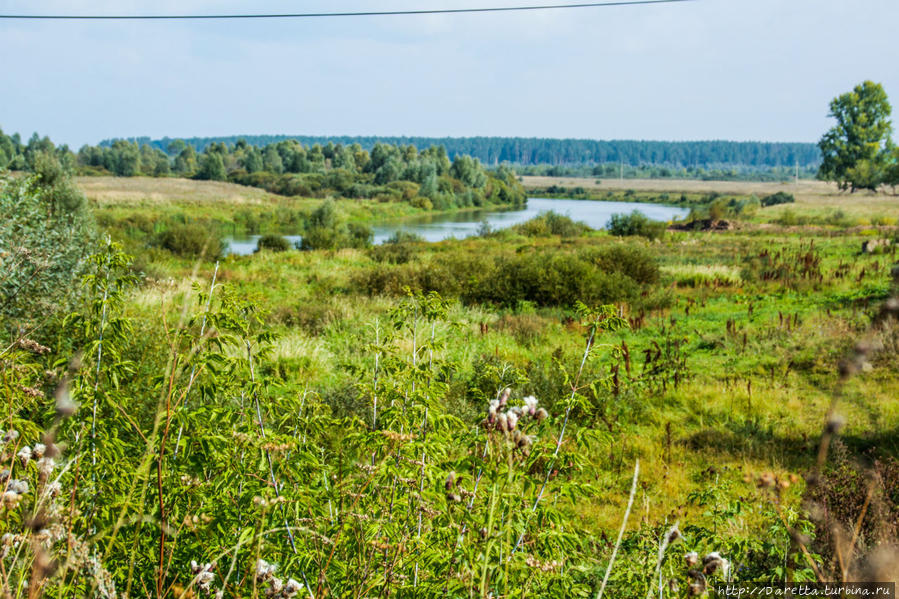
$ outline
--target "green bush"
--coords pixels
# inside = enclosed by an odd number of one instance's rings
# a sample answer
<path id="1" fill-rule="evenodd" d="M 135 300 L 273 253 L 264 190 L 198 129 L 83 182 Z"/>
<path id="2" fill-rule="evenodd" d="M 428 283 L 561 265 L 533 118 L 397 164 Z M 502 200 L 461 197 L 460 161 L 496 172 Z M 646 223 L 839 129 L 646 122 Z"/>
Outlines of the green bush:
<path id="1" fill-rule="evenodd" d="M 293 246 L 290 241 L 281 235 L 273 234 L 263 235 L 258 241 L 256 251 L 267 250 L 275 252 L 280 252 L 287 251 L 293 248 Z"/>
<path id="2" fill-rule="evenodd" d="M 69 307 L 80 287 L 79 275 L 87 271 L 86 259 L 96 240 L 96 232 L 82 196 L 73 189 L 66 173 L 56 173 L 51 177 L 43 177 L 40 173 L 34 177 L 15 179 L 0 179 L 0 259 L 0 315 L 26 319 L 41 317 Z"/>
<path id="3" fill-rule="evenodd" d="M 516 226 L 515 230 L 519 233 L 528 237 L 541 237 L 557 235 L 563 237 L 574 237 L 579 236 L 591 230 L 585 223 L 579 221 L 575 221 L 568 216 L 549 211 L 541 214 L 527 221 Z"/>
<path id="4" fill-rule="evenodd" d="M 156 235 L 152 245 L 165 249 L 177 255 L 192 258 L 204 258 L 212 260 L 220 258 L 224 254 L 226 246 L 218 233 L 196 224 L 174 224 L 164 231 Z"/>
<path id="5" fill-rule="evenodd" d="M 619 236 L 641 236 L 650 239 L 658 239 L 664 236 L 667 227 L 666 223 L 659 221 L 653 221 L 643 214 L 636 210 L 628 214 L 614 214 L 612 215 L 606 228 L 612 235 Z"/>
<path id="6" fill-rule="evenodd" d="M 793 195 L 785 192 L 777 192 L 764 197 L 760 200 L 763 207 L 789 203 L 794 203 L 795 199 Z"/>
<path id="7" fill-rule="evenodd" d="M 353 223 L 346 224 L 340 216 L 333 201 L 328 199 L 310 214 L 306 222 L 306 227 L 299 248 L 303 250 L 353 248 L 362 249 L 370 247 L 372 243 L 373 233 L 370 227 L 363 224 Z"/>
<path id="8" fill-rule="evenodd" d="M 415 291 L 435 291 L 446 297 L 457 297 L 466 304 L 495 304 L 514 308 L 527 301 L 542 306 L 572 306 L 578 301 L 593 304 L 636 300 L 647 286 L 653 285 L 659 280 L 658 267 L 644 252 L 621 247 L 581 254 L 556 251 L 521 254 L 503 254 L 488 256 L 459 251 L 440 255 L 426 263 L 407 263 L 396 266 L 382 264 L 358 273 L 355 278 L 356 287 L 369 294 L 404 295 L 406 286 Z"/>
<path id="9" fill-rule="evenodd" d="M 587 250 L 582 253 L 582 258 L 586 260 L 605 272 L 613 272 L 622 274 L 641 284 L 651 285 L 660 282 L 660 270 L 657 262 L 647 250 L 641 247 L 628 245 L 615 245 L 609 247 Z"/>

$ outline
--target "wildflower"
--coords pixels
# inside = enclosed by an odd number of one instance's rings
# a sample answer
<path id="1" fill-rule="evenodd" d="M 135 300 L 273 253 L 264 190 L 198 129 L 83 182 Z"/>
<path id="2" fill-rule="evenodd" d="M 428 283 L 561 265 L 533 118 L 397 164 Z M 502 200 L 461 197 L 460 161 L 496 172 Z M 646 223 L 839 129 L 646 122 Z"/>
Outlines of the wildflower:
<path id="1" fill-rule="evenodd" d="M 295 595 L 304 588 L 303 584 L 291 578 L 289 578 L 287 583 L 284 589 L 284 595 L 289 598 Z"/>
<path id="2" fill-rule="evenodd" d="M 269 583 L 269 588 L 266 593 L 266 596 L 271 597 L 279 596 L 283 588 L 283 582 L 280 578 L 273 577 Z"/>
<path id="3" fill-rule="evenodd" d="M 21 462 L 23 466 L 26 466 L 32 457 L 32 451 L 30 447 L 26 445 L 19 451 L 17 455 Z"/>
<path id="4" fill-rule="evenodd" d="M 525 411 L 531 416 L 535 416 L 537 410 L 538 400 L 532 395 L 524 398 L 525 407 Z"/>
<path id="5" fill-rule="evenodd" d="M 43 477 L 48 477 L 52 473 L 55 466 L 55 460 L 50 457 L 42 457 L 37 463 L 39 474 Z"/>
<path id="6" fill-rule="evenodd" d="M 39 459 L 43 457 L 46 451 L 46 445 L 41 443 L 37 443 L 32 450 L 32 454 L 35 459 Z"/>
<path id="7" fill-rule="evenodd" d="M 488 407 L 488 415 L 495 417 L 500 406 L 499 400 L 490 400 Z"/>
<path id="8" fill-rule="evenodd" d="M 668 532 L 666 536 L 666 543 L 669 544 L 673 543 L 682 538 L 682 536 L 679 530 L 677 525 L 675 524 Z"/>
<path id="9" fill-rule="evenodd" d="M 19 494 L 12 491 L 7 491 L 3 493 L 2 498 L 3 505 L 8 509 L 12 509 L 16 507 L 20 499 Z"/>
<path id="10" fill-rule="evenodd" d="M 499 403 L 501 407 L 504 407 L 507 403 L 510 397 L 511 393 L 511 388 L 507 387 L 503 390 Z"/>
<path id="11" fill-rule="evenodd" d="M 46 347 L 35 341 L 27 338 L 21 338 L 18 342 L 18 346 L 23 349 L 36 353 L 40 355 L 50 352 L 50 348 Z"/>
<path id="12" fill-rule="evenodd" d="M 726 569 L 729 569 L 729 562 L 723 559 L 718 552 L 711 552 L 703 558 L 703 573 L 707 575 L 713 574 L 720 568 L 726 575 Z"/>
<path id="13" fill-rule="evenodd" d="M 8 490 L 19 495 L 22 495 L 28 492 L 29 486 L 27 482 L 23 480 L 11 479 L 8 485 Z"/>
<path id="14" fill-rule="evenodd" d="M 2 439 L 3 443 L 7 444 L 13 442 L 18 439 L 19 435 L 18 431 L 14 429 L 11 429 L 5 433 Z"/>
<path id="15" fill-rule="evenodd" d="M 260 580 L 266 580 L 273 577 L 276 565 L 269 563 L 262 559 L 258 559 L 256 566 L 256 578 Z"/>
<path id="16" fill-rule="evenodd" d="M 511 431 L 515 429 L 517 425 L 519 417 L 516 413 L 510 410 L 510 411 L 506 413 L 506 418 L 507 422 L 508 430 Z"/>
<path id="17" fill-rule="evenodd" d="M 3 469 L 0 473 L 0 483 L 4 482 L 9 478 L 10 474 L 10 470 L 8 469 Z"/>
<path id="18" fill-rule="evenodd" d="M 447 491 L 451 490 L 454 485 L 456 481 L 456 474 L 454 471 L 450 471 L 449 475 L 448 475 L 445 483 L 445 487 Z"/>
<path id="19" fill-rule="evenodd" d="M 505 432 L 509 431 L 508 415 L 505 413 L 500 413 L 497 418 L 497 427 L 500 431 Z"/>
<path id="20" fill-rule="evenodd" d="M 543 408 L 542 407 L 538 409 L 537 410 L 535 416 L 538 422 L 543 420 L 549 416 L 548 412 Z"/>
<path id="21" fill-rule="evenodd" d="M 210 563 L 200 564 L 193 559 L 191 562 L 191 569 L 193 574 L 195 574 L 195 581 L 198 588 L 204 591 L 209 591 L 215 576 L 212 570 L 212 564 Z"/>
<path id="22" fill-rule="evenodd" d="M 685 554 L 684 558 L 687 565 L 689 567 L 695 566 L 699 561 L 699 557 L 698 553 L 694 551 L 695 552 L 689 552 Z"/>

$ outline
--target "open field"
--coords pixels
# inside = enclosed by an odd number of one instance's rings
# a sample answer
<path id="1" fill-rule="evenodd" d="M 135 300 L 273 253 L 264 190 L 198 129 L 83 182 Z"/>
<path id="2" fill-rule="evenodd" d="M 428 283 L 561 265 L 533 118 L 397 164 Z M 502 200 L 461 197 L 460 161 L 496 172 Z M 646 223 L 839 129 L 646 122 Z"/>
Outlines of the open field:
<path id="1" fill-rule="evenodd" d="M 56 597 L 91 596 L 95 580 L 114 580 L 118 588 L 164 588 L 159 597 L 187 597 L 206 571 L 228 598 L 263 597 L 259 560 L 308 585 L 312 596 L 595 597 L 629 501 L 635 501 L 610 578 L 617 599 L 644 599 L 660 575 L 681 586 L 664 597 L 683 599 L 692 579 L 682 555 L 720 553 L 730 574 L 708 571 L 709 581 L 840 578 L 840 560 L 850 563 L 846 576 L 858 577 L 899 539 L 899 327 L 888 299 L 899 295 L 896 243 L 862 254 L 859 247 L 874 233 L 855 226 L 760 225 L 758 214 L 727 231 L 661 231 L 661 237 L 586 230 L 564 217 L 545 215 L 518 227 L 434 244 L 411 240 L 362 249 L 269 251 L 209 260 L 188 243 L 170 247 L 152 243 L 159 220 L 194 223 L 202 236 L 223 222 L 273 223 L 265 214 L 289 214 L 297 227 L 320 200 L 272 196 L 251 188 L 183 180 L 81 179 L 97 221 L 122 246 L 100 246 L 81 284 L 43 284 L 25 292 L 73 307 L 29 329 L 30 343 L 3 338 L 0 385 L 10 412 L 2 427 L 22 432 L 5 468 L 29 485 L 0 521 L 0 532 L 26 530 L 37 501 L 50 501 L 49 525 L 58 554 L 91 544 L 100 548 L 96 562 L 63 561 Z M 780 189 L 768 184 L 649 181 L 636 193 L 763 194 Z M 790 208 L 800 220 L 841 196 L 811 182 Z M 60 435 L 59 491 L 53 491 L 34 451 L 50 437 Z M 371 223 L 404 205 L 342 200 L 343 216 Z M 677 522 L 679 539 L 656 564 L 660 541 Z M 864 215 L 866 196 L 855 195 L 838 206 Z M 6 571 L 26 580 L 31 564 L 16 557 Z M 882 224 L 875 234 L 894 242 L 899 230 Z M 841 534 L 859 527 L 851 550 Z M 870 196 L 885 212 L 893 198 Z M 23 555 L 42 555 L 37 540 Z M 625 193 L 603 181 L 597 190 Z M 71 396 L 80 408 L 53 402 Z M 636 462 L 641 474 L 630 492 Z"/>

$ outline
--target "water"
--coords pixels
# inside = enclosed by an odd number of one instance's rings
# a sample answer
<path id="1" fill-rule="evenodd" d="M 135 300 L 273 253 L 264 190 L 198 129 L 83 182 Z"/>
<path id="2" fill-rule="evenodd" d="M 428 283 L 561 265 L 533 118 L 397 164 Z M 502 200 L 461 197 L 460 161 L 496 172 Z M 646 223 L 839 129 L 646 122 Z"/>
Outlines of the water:
<path id="1" fill-rule="evenodd" d="M 584 222 L 593 229 L 604 228 L 613 214 L 628 213 L 637 210 L 653 220 L 668 221 L 688 215 L 688 209 L 649 203 L 530 198 L 526 209 L 513 211 L 477 211 L 423 216 L 398 222 L 384 222 L 372 226 L 375 244 L 383 243 L 400 230 L 416 234 L 430 242 L 453 238 L 459 239 L 477 234 L 485 220 L 492 230 L 507 228 L 526 221 L 546 211 L 551 211 L 569 216 L 575 220 Z M 260 235 L 226 236 L 227 252 L 244 255 L 254 253 Z M 293 243 L 299 242 L 302 237 L 297 235 L 284 235 Z"/>

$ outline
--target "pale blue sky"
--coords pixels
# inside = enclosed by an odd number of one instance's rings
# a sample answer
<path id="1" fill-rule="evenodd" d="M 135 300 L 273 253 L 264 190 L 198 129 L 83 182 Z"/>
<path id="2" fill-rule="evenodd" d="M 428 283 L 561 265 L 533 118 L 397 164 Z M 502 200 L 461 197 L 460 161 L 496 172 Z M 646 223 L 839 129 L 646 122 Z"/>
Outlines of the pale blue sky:
<path id="1" fill-rule="evenodd" d="M 514 13 L 269 21 L 43 22 L 0 21 L 0 128 L 28 136 L 34 131 L 74 147 L 118 136 L 208 136 L 238 134 L 395 135 L 452 136 L 494 135 L 608 139 L 816 141 L 828 126 L 828 101 L 866 78 L 882 83 L 899 111 L 899 0 L 698 0 L 681 4 Z M 51 0 L 0 0 L 0 13 L 286 12 L 417 9 L 552 3 L 548 0 L 265 0 L 239 2 L 103 0 L 91 2 Z"/>

